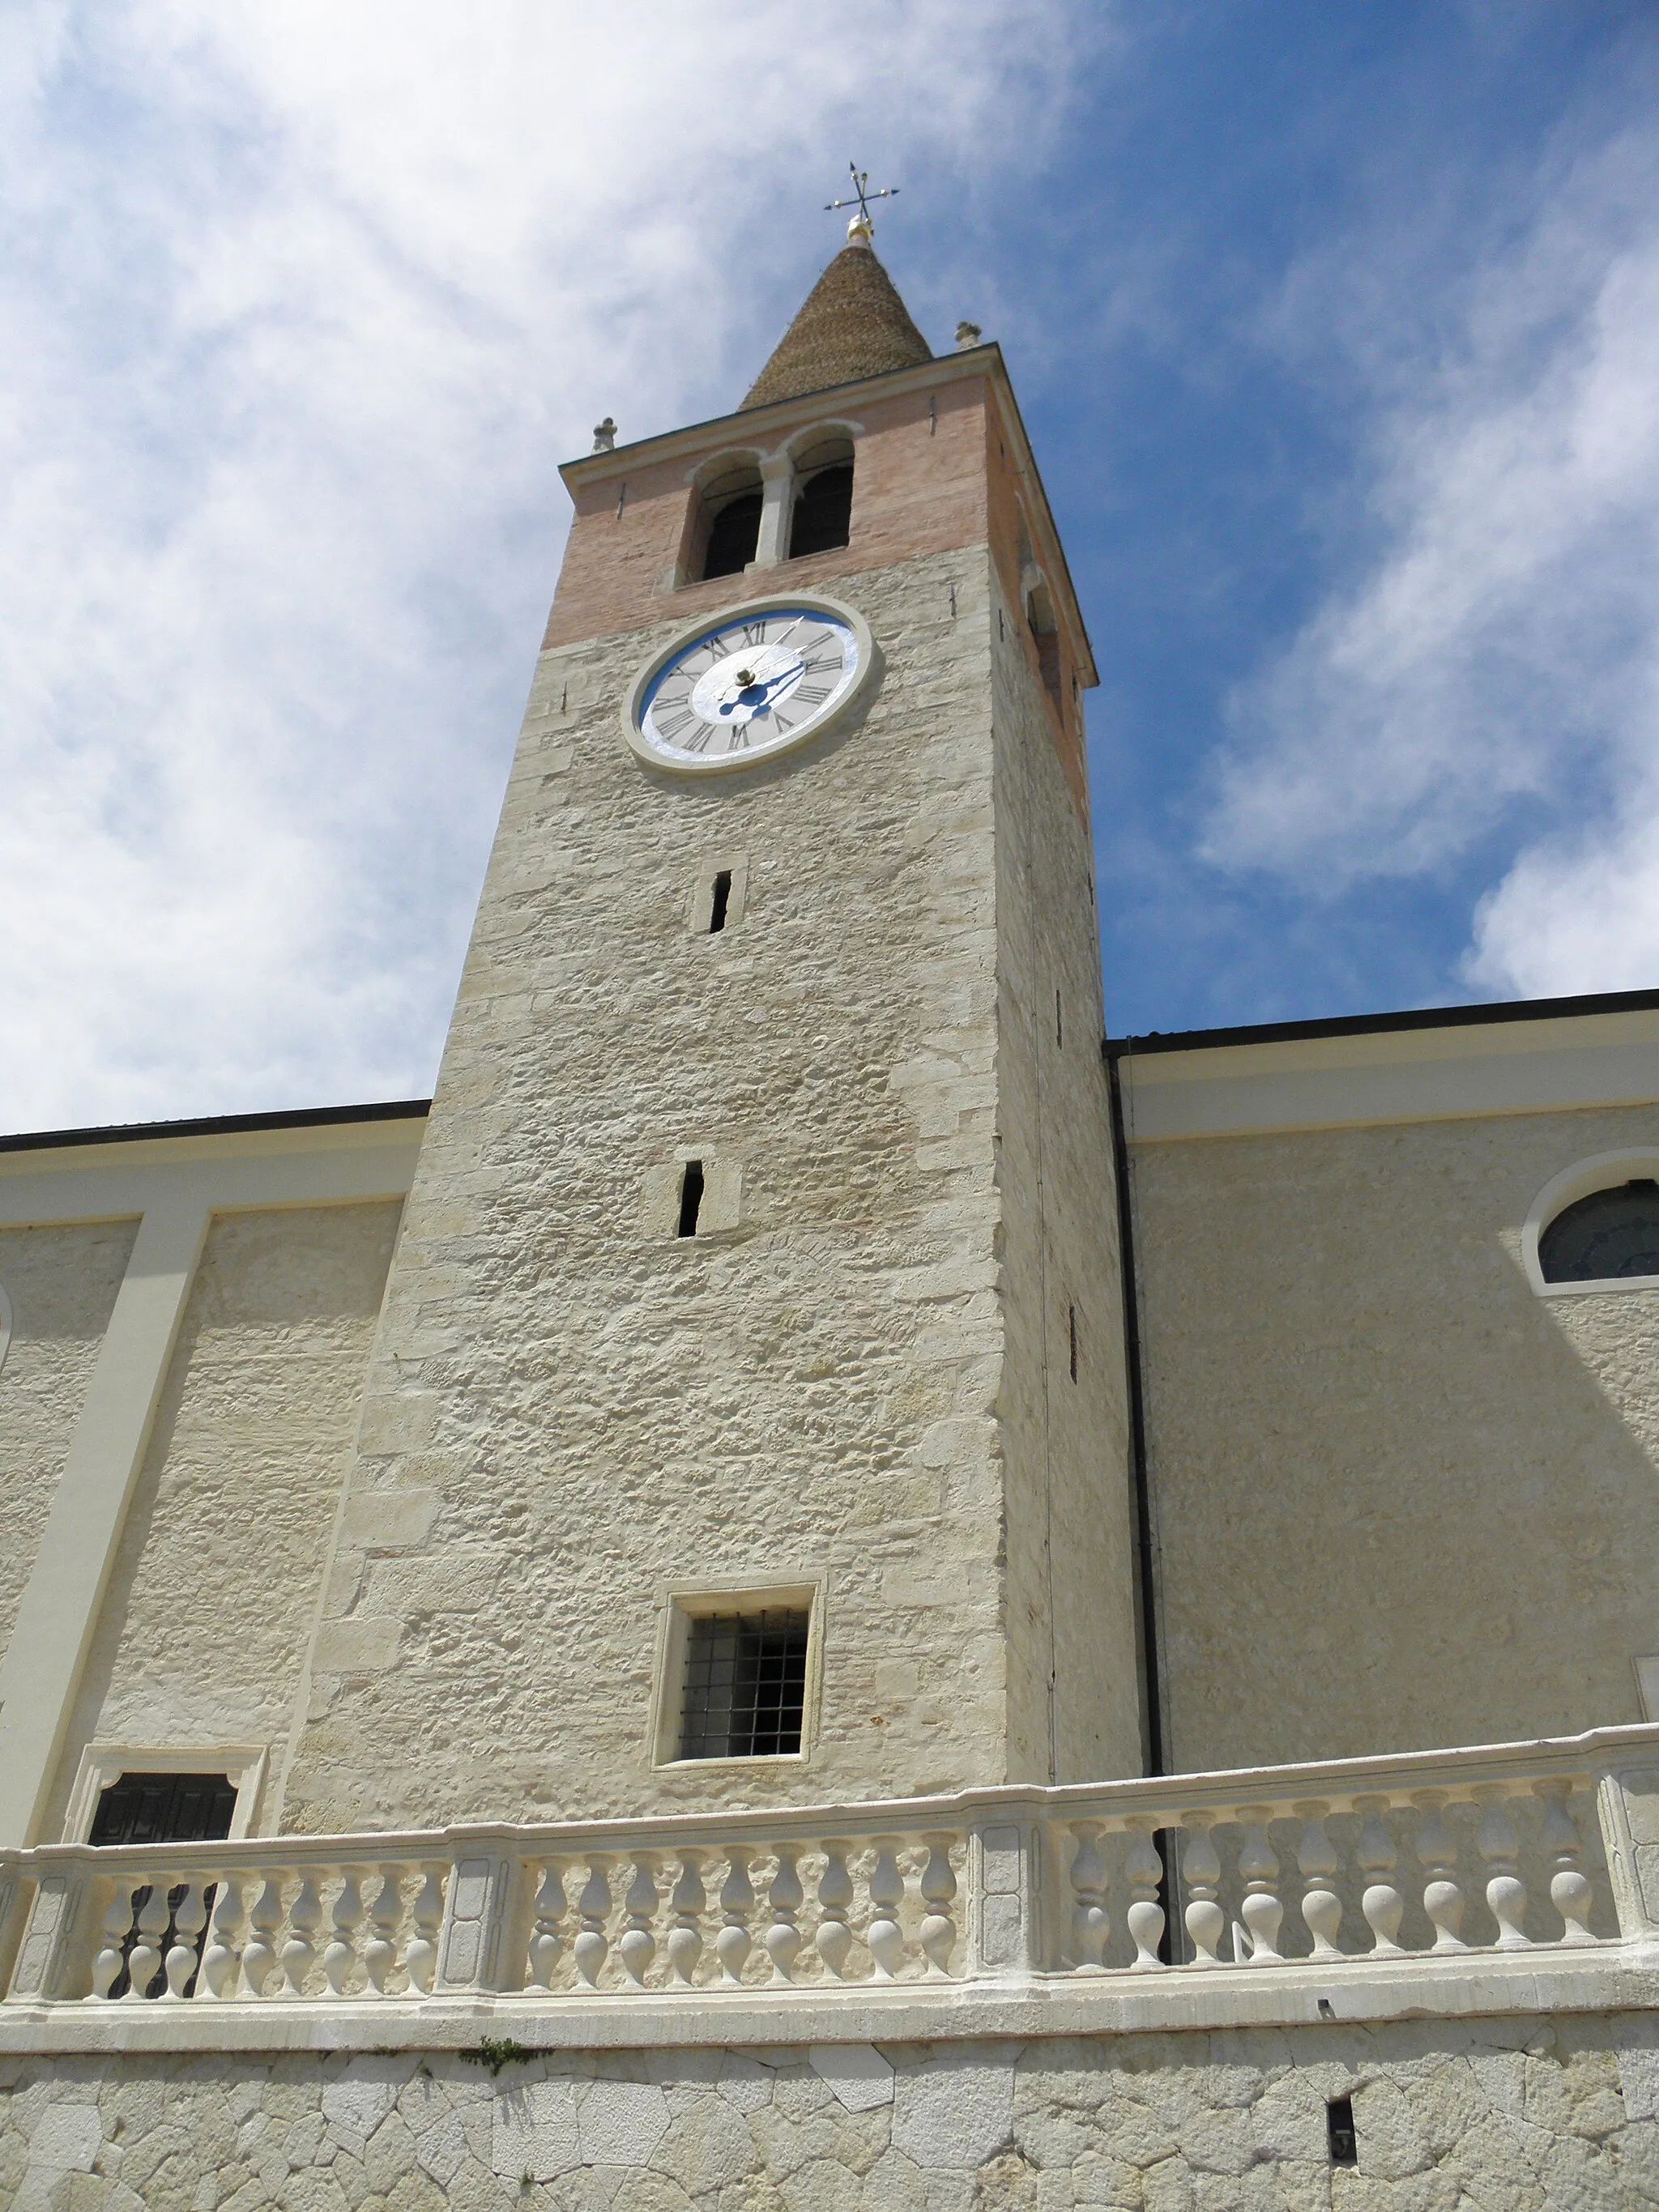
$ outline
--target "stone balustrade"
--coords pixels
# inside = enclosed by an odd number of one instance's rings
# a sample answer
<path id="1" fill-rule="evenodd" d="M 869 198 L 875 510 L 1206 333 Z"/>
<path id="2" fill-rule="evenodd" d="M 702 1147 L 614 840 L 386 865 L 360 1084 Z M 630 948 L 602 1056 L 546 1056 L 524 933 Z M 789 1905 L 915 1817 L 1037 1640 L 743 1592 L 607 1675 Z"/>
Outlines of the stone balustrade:
<path id="1" fill-rule="evenodd" d="M 1413 1976 L 1510 1954 L 1565 1955 L 1659 1942 L 1659 1727 L 1520 1746 L 1057 1789 L 988 1789 L 946 1798 L 803 1811 L 686 1815 L 643 1825 L 617 1821 L 133 1848 L 52 1847 L 0 1856 L 0 1962 L 8 2006 L 136 2012 L 364 2002 L 424 2007 L 481 1994 L 514 2006 L 586 2006 L 804 1990 L 822 1999 L 989 1986 L 1077 1991 L 1311 1966 L 1333 1987 L 1358 1966 Z"/>

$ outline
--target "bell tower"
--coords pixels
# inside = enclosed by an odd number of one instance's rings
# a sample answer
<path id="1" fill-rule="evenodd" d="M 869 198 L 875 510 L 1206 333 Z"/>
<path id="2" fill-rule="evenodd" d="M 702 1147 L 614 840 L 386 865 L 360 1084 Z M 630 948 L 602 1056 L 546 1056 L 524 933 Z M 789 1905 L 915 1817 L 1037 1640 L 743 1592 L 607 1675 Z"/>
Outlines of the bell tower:
<path id="1" fill-rule="evenodd" d="M 1141 1771 L 1122 1323 L 1080 695 L 1096 678 L 1064 559 L 999 348 L 971 342 L 933 357 L 859 219 L 736 413 L 567 464 L 574 514 L 396 1257 L 309 1666 L 308 1709 L 284 1766 L 281 1825 L 309 1831 L 908 1796 L 989 1783 L 1090 1779 Z"/>

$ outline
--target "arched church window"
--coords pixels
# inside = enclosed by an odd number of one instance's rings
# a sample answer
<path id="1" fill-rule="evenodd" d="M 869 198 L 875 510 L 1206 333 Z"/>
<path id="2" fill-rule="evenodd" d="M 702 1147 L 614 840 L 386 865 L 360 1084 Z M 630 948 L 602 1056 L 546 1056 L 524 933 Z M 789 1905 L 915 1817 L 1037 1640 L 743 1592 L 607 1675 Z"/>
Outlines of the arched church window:
<path id="1" fill-rule="evenodd" d="M 1583 1283 L 1659 1277 L 1659 1178 L 1638 1176 L 1617 1185 L 1598 1189 L 1567 1206 L 1543 1229 L 1538 1238 L 1538 1265 L 1545 1283 Z"/>
<path id="2" fill-rule="evenodd" d="M 854 457 L 851 439 L 840 434 L 817 441 L 796 458 L 796 490 L 790 532 L 789 557 L 794 559 L 848 544 L 854 479 Z"/>
<path id="3" fill-rule="evenodd" d="M 756 557 L 763 507 L 762 480 L 757 466 L 745 462 L 722 471 L 702 488 L 698 532 L 702 545 L 701 558 L 693 563 L 693 580 L 706 580 L 742 573 Z"/>

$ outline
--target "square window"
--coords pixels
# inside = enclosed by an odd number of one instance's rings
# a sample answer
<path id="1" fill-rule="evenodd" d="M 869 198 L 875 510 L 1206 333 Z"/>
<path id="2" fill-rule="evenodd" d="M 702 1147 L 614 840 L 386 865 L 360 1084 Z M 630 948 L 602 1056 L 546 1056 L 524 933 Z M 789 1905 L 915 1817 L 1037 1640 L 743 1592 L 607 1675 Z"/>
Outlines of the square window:
<path id="1" fill-rule="evenodd" d="M 808 1607 L 786 1606 L 753 1611 L 692 1613 L 685 1622 L 677 1756 L 682 1759 L 799 1755 L 802 1748 L 811 1617 Z"/>

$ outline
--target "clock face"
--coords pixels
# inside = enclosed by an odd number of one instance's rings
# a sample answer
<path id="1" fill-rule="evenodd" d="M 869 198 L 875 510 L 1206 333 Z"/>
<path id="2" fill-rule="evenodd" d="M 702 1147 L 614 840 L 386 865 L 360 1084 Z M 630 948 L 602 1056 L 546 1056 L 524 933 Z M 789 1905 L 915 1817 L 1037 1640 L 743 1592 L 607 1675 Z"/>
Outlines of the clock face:
<path id="1" fill-rule="evenodd" d="M 636 683 L 625 721 L 630 744 L 653 763 L 690 773 L 738 769 L 799 744 L 818 732 L 846 706 L 869 672 L 872 656 L 868 629 L 854 612 L 828 602 L 795 599 L 745 608 L 680 641 Z"/>

